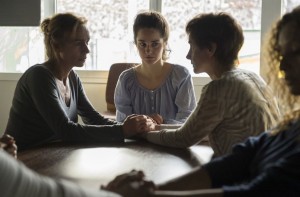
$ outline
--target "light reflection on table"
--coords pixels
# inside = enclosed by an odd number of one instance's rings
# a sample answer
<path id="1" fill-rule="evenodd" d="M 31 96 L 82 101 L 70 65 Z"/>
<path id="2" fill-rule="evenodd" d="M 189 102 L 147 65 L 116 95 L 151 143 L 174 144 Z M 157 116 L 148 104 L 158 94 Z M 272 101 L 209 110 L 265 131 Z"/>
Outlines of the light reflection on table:
<path id="1" fill-rule="evenodd" d="M 132 169 L 141 170 L 145 172 L 147 179 L 152 180 L 156 183 L 160 183 L 168 180 L 188 172 L 193 168 L 209 161 L 213 152 L 210 147 L 202 146 L 194 146 L 188 149 L 184 149 L 168 148 L 151 144 L 143 141 L 128 141 L 124 143 L 114 144 L 75 144 L 55 143 L 25 151 L 19 153 L 19 159 L 25 163 L 30 168 L 42 174 L 58 178 L 65 178 L 76 182 L 84 186 L 99 188 L 100 184 L 105 184 L 119 174 L 131 171 Z"/>

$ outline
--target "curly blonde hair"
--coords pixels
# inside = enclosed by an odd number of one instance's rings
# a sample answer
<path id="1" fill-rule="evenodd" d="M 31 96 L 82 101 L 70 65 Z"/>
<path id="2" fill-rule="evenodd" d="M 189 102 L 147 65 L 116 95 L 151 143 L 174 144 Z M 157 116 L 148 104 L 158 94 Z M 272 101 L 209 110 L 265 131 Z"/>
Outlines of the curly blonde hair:
<path id="1" fill-rule="evenodd" d="M 284 79 L 284 73 L 280 69 L 280 64 L 282 56 L 279 45 L 279 36 L 283 28 L 286 25 L 292 22 L 296 23 L 300 32 L 300 5 L 299 7 L 294 8 L 291 12 L 287 13 L 279 20 L 274 24 L 270 32 L 267 36 L 267 41 L 264 45 L 263 59 L 266 66 L 264 68 L 264 73 L 267 73 L 266 79 L 267 83 L 271 86 L 278 99 L 282 113 L 285 114 L 282 121 L 279 124 L 277 128 L 270 133 L 276 133 L 285 128 L 291 121 L 300 120 L 300 109 L 299 111 L 300 98 L 295 96 L 290 93 L 290 90 L 287 86 Z"/>

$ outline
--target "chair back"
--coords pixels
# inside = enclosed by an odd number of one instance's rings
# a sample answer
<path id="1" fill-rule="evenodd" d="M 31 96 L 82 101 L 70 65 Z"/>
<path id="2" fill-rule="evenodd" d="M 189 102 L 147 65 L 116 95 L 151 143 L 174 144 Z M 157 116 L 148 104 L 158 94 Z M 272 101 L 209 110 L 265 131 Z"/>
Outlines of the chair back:
<path id="1" fill-rule="evenodd" d="M 138 63 L 115 63 L 113 64 L 112 64 L 109 70 L 108 77 L 108 79 L 106 89 L 106 95 L 107 111 L 116 113 L 116 110 L 114 100 L 114 95 L 115 89 L 119 76 L 123 71 L 138 65 Z"/>

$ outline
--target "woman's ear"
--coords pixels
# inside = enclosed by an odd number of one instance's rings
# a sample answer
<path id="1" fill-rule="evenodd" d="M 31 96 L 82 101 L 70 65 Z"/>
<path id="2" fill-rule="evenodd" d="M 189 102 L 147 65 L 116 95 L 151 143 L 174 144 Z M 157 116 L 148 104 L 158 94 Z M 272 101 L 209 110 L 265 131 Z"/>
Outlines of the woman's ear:
<path id="1" fill-rule="evenodd" d="M 208 47 L 208 51 L 211 57 L 212 56 L 215 54 L 217 46 L 215 43 L 211 43 Z"/>
<path id="2" fill-rule="evenodd" d="M 50 40 L 50 43 L 53 51 L 58 51 L 60 47 L 60 44 L 59 44 L 53 40 Z"/>

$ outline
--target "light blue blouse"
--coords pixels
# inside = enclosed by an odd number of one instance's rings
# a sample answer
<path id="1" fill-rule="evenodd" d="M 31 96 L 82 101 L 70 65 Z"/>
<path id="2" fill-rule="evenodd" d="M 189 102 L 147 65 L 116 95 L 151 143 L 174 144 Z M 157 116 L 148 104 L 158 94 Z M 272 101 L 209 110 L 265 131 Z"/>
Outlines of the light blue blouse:
<path id="1" fill-rule="evenodd" d="M 163 118 L 165 124 L 179 124 L 184 122 L 194 109 L 196 105 L 195 99 L 195 95 L 191 76 L 188 70 L 182 66 L 173 64 L 172 69 L 165 81 L 161 86 L 154 90 L 149 90 L 143 87 L 138 81 L 134 68 L 124 71 L 120 76 L 115 91 L 115 98 L 114 98 L 117 111 L 116 117 L 117 121 L 123 122 L 126 117 L 131 114 L 143 114 L 148 115 L 156 113 L 160 114 Z"/>

